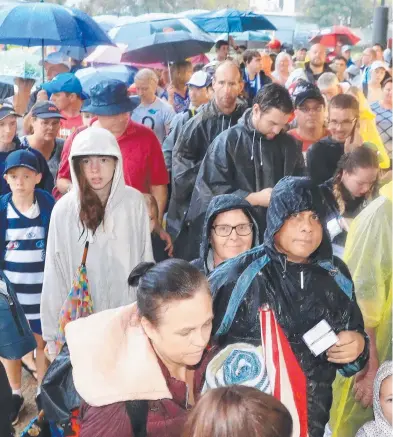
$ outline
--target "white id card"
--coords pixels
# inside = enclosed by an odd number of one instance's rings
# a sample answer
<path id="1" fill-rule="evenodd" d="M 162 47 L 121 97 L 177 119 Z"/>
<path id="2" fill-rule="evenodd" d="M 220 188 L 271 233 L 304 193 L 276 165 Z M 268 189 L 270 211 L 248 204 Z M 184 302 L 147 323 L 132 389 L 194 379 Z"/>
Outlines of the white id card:
<path id="1" fill-rule="evenodd" d="M 320 322 L 305 334 L 303 335 L 303 339 L 306 344 L 314 356 L 318 356 L 325 351 L 338 342 L 338 338 L 326 320 L 323 320 Z"/>

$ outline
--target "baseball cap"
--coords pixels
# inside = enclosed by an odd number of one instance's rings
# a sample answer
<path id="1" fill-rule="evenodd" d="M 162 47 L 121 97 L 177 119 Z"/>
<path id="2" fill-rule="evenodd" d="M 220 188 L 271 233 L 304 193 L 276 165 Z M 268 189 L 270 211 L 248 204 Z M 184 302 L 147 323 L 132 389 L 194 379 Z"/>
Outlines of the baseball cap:
<path id="1" fill-rule="evenodd" d="M 309 82 L 303 80 L 299 80 L 293 90 L 292 97 L 295 107 L 298 107 L 304 103 L 307 99 L 313 99 L 318 101 L 323 104 L 325 104 L 325 100 L 317 86 Z"/>
<path id="2" fill-rule="evenodd" d="M 5 167 L 4 174 L 6 174 L 10 169 L 20 167 L 24 167 L 29 169 L 38 173 L 40 172 L 39 162 L 33 152 L 25 149 L 20 149 L 12 152 L 8 155 L 5 161 Z"/>
<path id="3" fill-rule="evenodd" d="M 31 111 L 31 116 L 43 119 L 57 118 L 61 119 L 65 119 L 65 117 L 63 117 L 58 109 L 54 103 L 50 101 L 41 101 L 36 103 L 33 107 Z"/>
<path id="4" fill-rule="evenodd" d="M 195 87 L 200 88 L 208 87 L 211 84 L 212 80 L 210 75 L 206 72 L 201 70 L 201 71 L 194 72 L 190 79 L 187 83 L 186 85 Z"/>
<path id="5" fill-rule="evenodd" d="M 280 49 L 281 47 L 281 42 L 279 40 L 275 39 L 272 39 L 266 46 L 267 48 L 272 49 Z"/>
<path id="6" fill-rule="evenodd" d="M 47 63 L 55 65 L 62 64 L 69 68 L 71 67 L 69 58 L 66 54 L 59 52 L 53 52 L 44 58 L 44 63 Z M 40 60 L 38 65 L 42 66 L 43 62 Z"/>
<path id="7" fill-rule="evenodd" d="M 342 52 L 343 53 L 347 51 L 351 51 L 352 49 L 350 45 L 344 45 L 341 50 Z"/>
<path id="8" fill-rule="evenodd" d="M 388 68 L 388 67 L 386 63 L 382 61 L 375 61 L 371 64 L 370 69 L 370 71 L 373 71 L 379 68 L 382 68 L 386 70 L 387 72 Z"/>
<path id="9" fill-rule="evenodd" d="M 21 117 L 21 115 L 15 112 L 14 106 L 9 102 L 4 100 L 0 100 L 0 121 L 4 119 L 8 116 L 13 115 L 17 117 Z"/>
<path id="10" fill-rule="evenodd" d="M 74 93 L 80 96 L 83 100 L 87 98 L 87 95 L 83 92 L 81 83 L 79 79 L 72 73 L 61 73 L 56 76 L 49 82 L 43 84 L 42 87 L 47 93 L 52 94 L 63 92 L 70 93 Z"/>

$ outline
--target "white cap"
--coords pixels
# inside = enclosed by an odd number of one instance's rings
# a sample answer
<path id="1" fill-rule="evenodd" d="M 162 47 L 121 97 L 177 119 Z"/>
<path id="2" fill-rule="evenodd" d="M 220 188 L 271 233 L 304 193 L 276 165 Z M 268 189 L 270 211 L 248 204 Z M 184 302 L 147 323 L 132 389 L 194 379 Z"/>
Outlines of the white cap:
<path id="1" fill-rule="evenodd" d="M 211 78 L 209 74 L 201 70 L 196 72 L 191 76 L 191 77 L 187 85 L 193 86 L 199 88 L 201 88 L 209 86 L 211 82 Z"/>
<path id="2" fill-rule="evenodd" d="M 388 67 L 386 63 L 382 61 L 374 61 L 371 65 L 370 67 L 370 71 L 373 71 L 379 68 L 382 68 L 388 71 Z"/>
<path id="3" fill-rule="evenodd" d="M 49 55 L 45 57 L 44 62 L 47 63 L 55 65 L 62 64 L 69 68 L 70 70 L 70 63 L 69 58 L 66 54 L 59 52 L 54 52 L 49 54 Z M 42 66 L 42 60 L 38 63 Z"/>
<path id="4" fill-rule="evenodd" d="M 343 53 L 347 51 L 351 51 L 352 49 L 353 48 L 349 45 L 344 45 L 343 47 L 342 45 L 341 52 Z"/>

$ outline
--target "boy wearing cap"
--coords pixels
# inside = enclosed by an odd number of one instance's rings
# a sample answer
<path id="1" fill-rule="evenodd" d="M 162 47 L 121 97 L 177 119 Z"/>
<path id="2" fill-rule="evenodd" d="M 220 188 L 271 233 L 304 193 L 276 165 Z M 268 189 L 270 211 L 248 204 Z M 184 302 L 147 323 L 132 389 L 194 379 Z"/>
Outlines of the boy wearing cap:
<path id="1" fill-rule="evenodd" d="M 14 288 L 37 341 L 37 356 L 36 360 L 38 388 L 37 395 L 39 394 L 41 381 L 47 369 L 42 336 L 40 317 L 40 305 L 45 259 L 45 251 L 51 213 L 54 205 L 54 198 L 45 191 L 36 188 L 42 177 L 38 161 L 34 153 L 28 150 L 16 150 L 8 155 L 5 164 L 4 177 L 12 192 L 0 197 L 0 259 L 1 267 Z M 21 360 L 3 360 L 13 393 L 12 400 L 12 423 L 17 424 L 24 401 L 21 391 Z"/>
<path id="2" fill-rule="evenodd" d="M 83 125 L 83 121 L 81 113 L 81 107 L 86 96 L 82 89 L 82 86 L 78 78 L 73 73 L 60 73 L 53 80 L 42 85 L 43 90 L 45 90 L 64 118 L 60 123 L 60 137 L 65 139 L 79 127 Z"/>
<path id="3" fill-rule="evenodd" d="M 302 152 L 305 153 L 311 145 L 317 142 L 328 134 L 328 132 L 324 125 L 325 113 L 325 101 L 318 88 L 314 85 L 303 80 L 299 80 L 292 94 L 292 98 L 294 102 L 297 127 L 289 131 L 289 134 L 302 143 Z"/>

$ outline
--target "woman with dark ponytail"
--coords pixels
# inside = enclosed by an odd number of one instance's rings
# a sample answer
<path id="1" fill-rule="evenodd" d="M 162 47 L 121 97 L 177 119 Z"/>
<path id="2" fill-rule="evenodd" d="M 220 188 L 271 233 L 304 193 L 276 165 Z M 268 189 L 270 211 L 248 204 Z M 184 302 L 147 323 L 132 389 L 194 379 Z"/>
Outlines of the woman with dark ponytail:
<path id="1" fill-rule="evenodd" d="M 81 132 L 75 137 L 70 156 L 70 165 L 72 177 L 72 190 L 61 198 L 54 207 L 49 229 L 43 285 L 41 311 L 43 335 L 51 355 L 55 353 L 55 344 L 60 310 L 71 288 L 74 275 L 81 263 L 86 241 L 89 243 L 86 265 L 94 313 L 132 303 L 135 299 L 135 295 L 130 289 L 127 282 L 129 272 L 141 262 L 153 260 L 148 216 L 143 195 L 138 191 L 125 185 L 121 152 L 115 138 L 108 130 L 92 127 Z"/>
<path id="2" fill-rule="evenodd" d="M 326 223 L 333 245 L 334 254 L 341 257 L 345 244 L 347 233 L 349 229 L 350 221 L 356 217 L 378 194 L 378 185 L 379 163 L 377 151 L 373 150 L 373 145 L 366 143 L 361 146 L 348 153 L 343 155 L 340 160 L 334 177 L 320 186 L 323 196 L 325 205 L 327 209 Z"/>
<path id="3" fill-rule="evenodd" d="M 128 281 L 131 287 L 137 287 L 137 300 L 134 304 L 117 309 L 105 311 L 71 323 L 66 326 L 66 337 L 70 352 L 75 387 L 85 402 L 81 409 L 81 437 L 180 437 L 187 413 L 199 398 L 205 381 L 205 373 L 207 365 L 215 353 L 215 348 L 207 350 L 212 328 L 212 299 L 206 277 L 187 262 L 179 259 L 170 259 L 157 264 L 143 263 L 135 268 L 130 275 Z"/>

